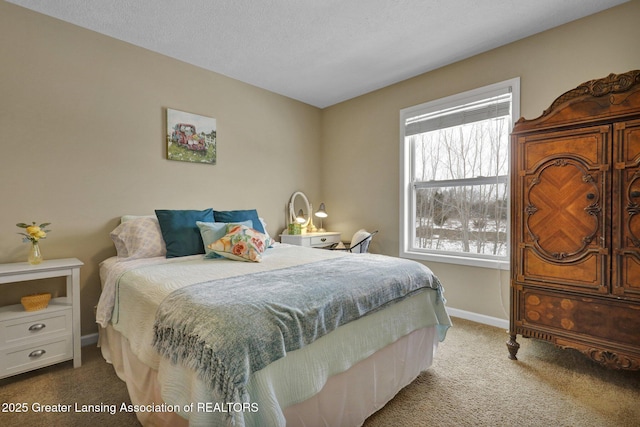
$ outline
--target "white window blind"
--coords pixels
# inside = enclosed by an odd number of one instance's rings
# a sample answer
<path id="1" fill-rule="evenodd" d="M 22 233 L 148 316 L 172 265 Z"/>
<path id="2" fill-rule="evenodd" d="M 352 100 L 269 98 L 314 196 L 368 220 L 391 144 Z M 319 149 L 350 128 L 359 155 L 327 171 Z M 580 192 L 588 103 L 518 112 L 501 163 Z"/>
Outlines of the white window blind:
<path id="1" fill-rule="evenodd" d="M 509 89 L 505 94 L 497 94 L 492 98 L 486 99 L 452 108 L 447 110 L 442 110 L 412 117 L 407 119 L 405 127 L 405 136 L 409 136 L 427 132 L 471 123 L 509 115 L 511 111 L 511 94 Z"/>

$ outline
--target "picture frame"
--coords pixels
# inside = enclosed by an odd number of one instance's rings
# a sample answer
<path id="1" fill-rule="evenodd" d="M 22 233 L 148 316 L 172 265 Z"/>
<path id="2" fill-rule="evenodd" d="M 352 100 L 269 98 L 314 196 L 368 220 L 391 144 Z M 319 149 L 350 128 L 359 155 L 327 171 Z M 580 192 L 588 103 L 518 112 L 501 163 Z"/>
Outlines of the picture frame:
<path id="1" fill-rule="evenodd" d="M 215 165 L 217 162 L 217 154 L 216 119 L 214 118 L 191 113 L 173 109 L 167 107 L 166 112 L 166 125 L 167 123 L 166 136 L 167 159 L 170 160 L 209 164 Z"/>

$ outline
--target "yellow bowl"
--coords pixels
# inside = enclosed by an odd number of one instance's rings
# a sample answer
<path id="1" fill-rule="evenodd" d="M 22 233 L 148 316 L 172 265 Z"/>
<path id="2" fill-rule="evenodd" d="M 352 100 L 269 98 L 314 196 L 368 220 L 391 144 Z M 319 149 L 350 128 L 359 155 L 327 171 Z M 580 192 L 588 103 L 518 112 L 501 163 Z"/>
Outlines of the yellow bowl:
<path id="1" fill-rule="evenodd" d="M 41 294 L 36 294 L 25 296 L 21 298 L 21 303 L 26 311 L 35 311 L 45 309 L 48 305 L 51 298 L 51 293 L 39 293 Z"/>

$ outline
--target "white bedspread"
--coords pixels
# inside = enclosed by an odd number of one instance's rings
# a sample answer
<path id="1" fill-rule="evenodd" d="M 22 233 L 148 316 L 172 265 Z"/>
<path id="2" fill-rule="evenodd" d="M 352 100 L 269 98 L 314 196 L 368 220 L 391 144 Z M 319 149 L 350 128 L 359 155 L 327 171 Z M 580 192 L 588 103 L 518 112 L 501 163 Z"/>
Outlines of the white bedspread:
<path id="1" fill-rule="evenodd" d="M 163 387 L 162 395 L 166 403 L 183 406 L 192 403 L 220 402 L 200 380 L 194 372 L 184 367 L 174 366 L 167 360 L 160 357 L 151 346 L 156 309 L 163 299 L 175 289 L 209 280 L 262 271 L 293 266 L 328 258 L 357 255 L 286 245 L 278 245 L 265 253 L 261 263 L 247 263 L 225 260 L 204 260 L 201 255 L 174 259 L 156 258 L 122 263 L 113 258 L 101 263 L 101 277 L 103 281 L 103 291 L 98 308 L 97 322 L 103 326 L 111 322 L 114 328 L 127 338 L 134 354 L 144 363 L 158 371 Z M 388 308 L 347 324 L 310 345 L 292 352 L 253 375 L 248 385 L 249 396 L 260 410 L 234 413 L 233 421 L 238 425 L 273 426 L 285 425 L 281 409 L 307 399 L 319 391 L 330 376 L 343 371 L 406 334 L 426 326 L 450 324 L 442 301 L 438 301 L 436 290 L 420 293 Z M 220 425 L 225 417 L 221 412 L 194 411 L 189 413 L 181 412 L 193 425 Z"/>

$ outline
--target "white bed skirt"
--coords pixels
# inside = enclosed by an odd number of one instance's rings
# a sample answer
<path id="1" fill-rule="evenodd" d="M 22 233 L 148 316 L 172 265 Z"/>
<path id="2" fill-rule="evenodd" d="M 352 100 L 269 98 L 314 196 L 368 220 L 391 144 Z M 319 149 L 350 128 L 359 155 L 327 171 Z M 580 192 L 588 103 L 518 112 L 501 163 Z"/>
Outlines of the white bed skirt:
<path id="1" fill-rule="evenodd" d="M 283 409 L 288 427 L 302 426 L 309 427 L 361 426 L 366 418 L 381 408 L 401 390 L 431 365 L 438 343 L 438 329 L 434 326 L 416 330 L 406 335 L 354 365 L 345 372 L 330 377 L 320 392 L 307 400 Z M 119 378 L 126 382 L 130 398 L 134 405 L 160 404 L 164 401 L 161 395 L 157 372 L 144 364 L 130 351 L 128 340 L 110 326 L 100 331 L 99 345 L 106 361 L 113 364 L 115 371 Z M 137 417 L 145 427 L 156 426 L 161 427 L 188 426 L 187 420 L 172 412 L 138 412 Z"/>

